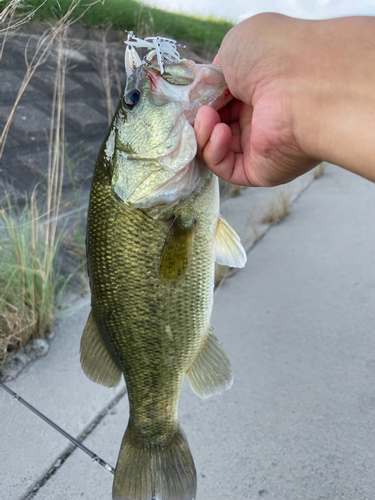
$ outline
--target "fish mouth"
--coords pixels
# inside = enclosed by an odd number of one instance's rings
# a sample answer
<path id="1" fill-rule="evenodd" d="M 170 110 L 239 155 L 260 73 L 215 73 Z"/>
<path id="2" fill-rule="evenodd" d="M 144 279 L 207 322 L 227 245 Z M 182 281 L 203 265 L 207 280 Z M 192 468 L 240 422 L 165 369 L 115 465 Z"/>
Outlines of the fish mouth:
<path id="1" fill-rule="evenodd" d="M 206 104 L 218 111 L 219 109 L 229 102 L 233 97 L 230 92 L 224 77 L 222 68 L 213 64 L 202 65 L 201 69 L 197 64 L 198 69 L 197 72 L 202 74 L 198 80 L 195 91 L 203 94 L 205 102 L 201 102 L 200 106 Z"/>
<path id="2" fill-rule="evenodd" d="M 159 74 L 156 68 L 138 68 L 130 77 L 129 85 L 133 87 L 136 80 L 139 84 L 139 89 L 148 87 L 148 92 L 143 92 L 143 99 L 147 99 L 150 106 L 161 106 L 170 101 L 178 106 L 178 113 L 174 115 L 174 121 L 167 136 L 156 145 L 145 144 L 145 150 L 136 153 L 126 144 L 116 143 L 118 158 L 116 169 L 112 177 L 112 189 L 115 199 L 125 208 L 147 209 L 161 205 L 170 205 L 188 198 L 200 185 L 202 177 L 207 177 L 203 172 L 204 164 L 196 158 L 197 146 L 195 132 L 192 126 L 199 108 L 203 105 L 209 105 L 218 109 L 230 101 L 232 97 L 227 87 L 221 67 L 213 65 L 204 65 L 196 64 L 192 61 L 186 61 L 169 68 L 170 72 L 168 77 L 174 84 L 168 81 Z M 154 86 L 150 80 L 150 74 L 155 78 Z M 190 85 L 180 82 L 191 79 Z"/>

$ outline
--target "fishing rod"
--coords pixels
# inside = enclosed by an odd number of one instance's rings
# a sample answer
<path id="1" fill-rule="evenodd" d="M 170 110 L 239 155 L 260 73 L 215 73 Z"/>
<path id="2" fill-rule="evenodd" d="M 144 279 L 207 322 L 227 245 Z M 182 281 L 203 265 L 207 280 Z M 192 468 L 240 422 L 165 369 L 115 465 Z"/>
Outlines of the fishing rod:
<path id="1" fill-rule="evenodd" d="M 91 457 L 93 462 L 97 463 L 113 474 L 115 473 L 115 469 L 105 461 L 96 454 L 90 450 L 80 442 L 73 437 L 56 424 L 30 404 L 17 394 L 4 384 L 0 382 L 0 386 L 14 398 L 25 406 L 52 427 L 84 452 Z"/>

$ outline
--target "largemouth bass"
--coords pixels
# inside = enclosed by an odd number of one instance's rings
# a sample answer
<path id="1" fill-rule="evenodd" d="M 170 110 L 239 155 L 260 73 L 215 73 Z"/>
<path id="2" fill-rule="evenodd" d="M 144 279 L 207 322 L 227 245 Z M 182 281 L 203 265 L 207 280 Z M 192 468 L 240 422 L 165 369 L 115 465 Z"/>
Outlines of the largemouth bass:
<path id="1" fill-rule="evenodd" d="M 206 103 L 218 109 L 230 99 L 221 69 L 212 65 L 198 65 L 188 59 L 166 65 L 161 69 L 156 57 L 146 64 L 137 59 L 131 68 L 114 118 L 98 156 L 90 196 L 87 231 L 87 253 L 91 292 L 91 312 L 81 340 L 81 361 L 84 372 L 92 380 L 110 387 L 117 385 L 123 373 L 126 382 L 130 411 L 129 422 L 120 448 L 113 485 L 113 500 L 191 500 L 196 498 L 196 471 L 189 447 L 177 418 L 177 409 L 182 381 L 186 373 L 192 389 L 200 397 L 207 398 L 230 387 L 233 379 L 230 362 L 211 330 L 210 321 L 213 298 L 215 260 L 233 267 L 243 267 L 246 255 L 235 232 L 219 214 L 218 180 L 196 156 L 196 140 L 192 125 L 199 107 Z"/>

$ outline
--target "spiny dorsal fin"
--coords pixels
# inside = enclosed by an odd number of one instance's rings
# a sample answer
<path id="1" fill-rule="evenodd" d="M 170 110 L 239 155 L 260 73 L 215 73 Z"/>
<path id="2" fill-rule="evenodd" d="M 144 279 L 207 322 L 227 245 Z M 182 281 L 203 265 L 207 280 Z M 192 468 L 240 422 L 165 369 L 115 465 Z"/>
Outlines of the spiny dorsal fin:
<path id="1" fill-rule="evenodd" d="M 214 257 L 217 262 L 222 265 L 226 265 L 232 267 L 242 268 L 245 264 L 247 260 L 246 254 L 239 237 L 226 220 L 219 214 L 219 217 L 214 240 Z"/>
<path id="2" fill-rule="evenodd" d="M 197 395 L 203 399 L 219 394 L 230 388 L 233 382 L 233 374 L 229 359 L 220 345 L 217 339 L 211 332 L 211 326 L 210 331 L 202 348 L 187 373 L 190 385 L 192 389 Z"/>
<path id="3" fill-rule="evenodd" d="M 120 382 L 122 374 L 120 370 L 115 364 L 99 332 L 91 310 L 81 338 L 80 354 L 81 366 L 86 376 L 93 381 L 108 387 L 114 387 Z"/>
<path id="4" fill-rule="evenodd" d="M 160 266 L 160 275 L 161 279 L 165 279 L 172 280 L 177 278 L 185 272 L 189 264 L 192 255 L 195 232 L 195 221 L 191 221 L 187 222 L 178 216 L 174 220 L 168 232 L 162 251 Z"/>

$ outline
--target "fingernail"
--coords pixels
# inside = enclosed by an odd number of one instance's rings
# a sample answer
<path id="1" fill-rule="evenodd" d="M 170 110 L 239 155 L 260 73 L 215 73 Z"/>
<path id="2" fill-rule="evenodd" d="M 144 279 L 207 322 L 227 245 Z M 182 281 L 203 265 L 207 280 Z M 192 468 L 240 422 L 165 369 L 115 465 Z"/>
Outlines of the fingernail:
<path id="1" fill-rule="evenodd" d="M 200 121 L 197 117 L 195 120 L 194 127 L 195 132 L 198 133 L 200 128 Z"/>

